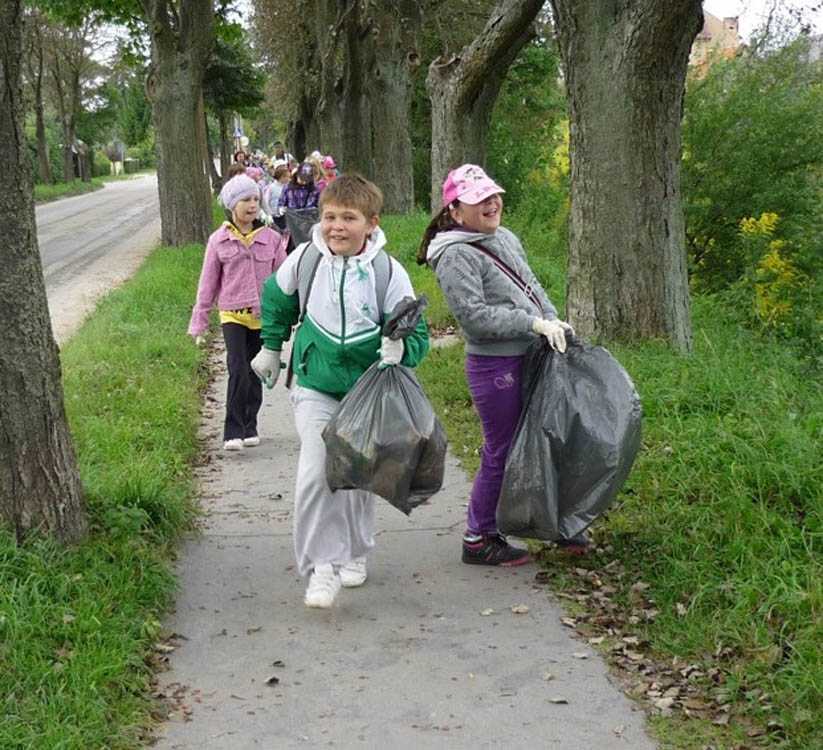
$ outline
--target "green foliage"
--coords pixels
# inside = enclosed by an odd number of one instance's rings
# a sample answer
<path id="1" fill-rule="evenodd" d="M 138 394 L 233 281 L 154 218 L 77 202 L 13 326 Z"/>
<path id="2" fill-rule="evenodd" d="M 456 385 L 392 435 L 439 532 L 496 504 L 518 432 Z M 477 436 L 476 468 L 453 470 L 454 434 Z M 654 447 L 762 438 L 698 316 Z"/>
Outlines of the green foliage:
<path id="1" fill-rule="evenodd" d="M 93 534 L 87 542 L 68 550 L 35 539 L 18 548 L 9 533 L 0 532 L 0 688 L 3 716 L 0 726 L 0 748 L 121 748 L 141 746 L 141 731 L 150 724 L 150 651 L 160 636 L 159 612 L 168 604 L 174 583 L 168 560 L 169 547 L 193 519 L 191 462 L 196 453 L 201 388 L 205 385 L 204 353 L 192 346 L 185 332 L 202 258 L 203 246 L 157 250 L 133 280 L 108 296 L 85 326 L 61 350 L 67 411 L 90 508 Z"/>
<path id="2" fill-rule="evenodd" d="M 227 24 L 216 37 L 210 62 L 206 70 L 204 82 L 204 95 L 207 106 L 216 113 L 223 112 L 236 112 L 242 115 L 252 115 L 264 99 L 265 73 L 255 64 L 248 38 L 239 24 Z"/>
<path id="3" fill-rule="evenodd" d="M 87 182 L 79 180 L 75 180 L 69 183 L 62 182 L 58 182 L 51 184 L 34 184 L 34 198 L 36 203 L 48 202 L 62 198 L 91 192 L 102 188 L 104 184 L 102 180 L 97 177 Z"/>
<path id="4" fill-rule="evenodd" d="M 508 71 L 495 106 L 488 138 L 488 166 L 495 179 L 506 189 L 505 202 L 510 209 L 518 208 L 522 201 L 549 190 L 549 169 L 552 165 L 559 134 L 558 125 L 566 115 L 566 101 L 559 84 L 558 56 L 554 47 L 538 40 L 524 47 Z"/>
<path id="5" fill-rule="evenodd" d="M 744 55 L 732 60 L 715 62 L 703 79 L 688 82 L 683 133 L 682 185 L 692 277 L 695 289 L 716 291 L 727 287 L 752 269 L 760 259 L 752 259 L 739 233 L 741 220 L 772 212 L 780 217 L 781 229 L 793 262 L 811 277 L 819 270 L 823 223 L 821 176 L 823 172 L 823 78 L 821 64 L 808 62 L 808 41 L 800 39 L 763 57 Z"/>
<path id="6" fill-rule="evenodd" d="M 111 174 L 111 162 L 103 150 L 97 150 L 93 153 L 94 163 L 93 173 L 95 177 L 108 176 Z"/>

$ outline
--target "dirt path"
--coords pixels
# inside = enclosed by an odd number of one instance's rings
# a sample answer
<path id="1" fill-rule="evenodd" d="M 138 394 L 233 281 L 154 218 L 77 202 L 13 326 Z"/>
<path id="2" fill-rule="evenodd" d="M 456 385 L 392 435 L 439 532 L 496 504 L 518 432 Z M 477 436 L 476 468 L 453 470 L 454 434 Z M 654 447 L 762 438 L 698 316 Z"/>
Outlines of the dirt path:
<path id="1" fill-rule="evenodd" d="M 160 226 L 156 178 L 153 174 L 124 181 L 109 183 L 101 190 L 36 207 L 37 231 L 52 324 L 58 345 L 64 343 L 80 325 L 102 296 L 130 277 L 160 240 Z"/>

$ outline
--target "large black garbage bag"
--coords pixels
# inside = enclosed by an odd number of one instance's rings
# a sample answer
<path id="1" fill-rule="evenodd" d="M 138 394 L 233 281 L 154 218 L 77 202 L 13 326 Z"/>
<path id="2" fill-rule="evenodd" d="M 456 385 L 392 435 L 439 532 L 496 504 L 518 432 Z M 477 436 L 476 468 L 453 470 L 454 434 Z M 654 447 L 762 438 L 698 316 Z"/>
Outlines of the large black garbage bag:
<path id="1" fill-rule="evenodd" d="M 378 494 L 406 514 L 438 491 L 442 485 L 447 445 L 446 435 L 413 371 L 401 365 L 380 369 L 376 362 L 361 377 L 341 402 L 339 409 L 322 433 L 327 450 L 326 467 L 327 480 L 332 490 L 358 488 Z"/>
<path id="2" fill-rule="evenodd" d="M 287 231 L 289 232 L 295 246 L 311 240 L 311 232 L 312 228 L 319 220 L 319 209 L 315 208 L 297 209 L 287 208 L 285 214 L 285 219 Z"/>
<path id="3" fill-rule="evenodd" d="M 342 401 L 338 410 L 322 432 L 327 451 L 326 474 L 331 489 L 363 489 L 379 495 L 406 514 L 440 490 L 443 481 L 447 443 L 445 432 L 413 371 L 401 365 L 380 368 L 376 362 L 361 377 Z M 383 326 L 382 333 L 395 339 L 404 338 L 413 331 L 427 303 L 424 296 L 417 300 L 407 298 L 399 302 Z"/>
<path id="4" fill-rule="evenodd" d="M 554 353 L 542 337 L 528 350 L 523 367 L 523 410 L 506 466 L 496 520 L 501 532 L 516 536 L 550 541 L 567 540 L 582 532 L 610 505 L 629 473 L 640 445 L 642 411 L 639 396 L 628 374 L 606 349 L 569 336 L 566 354 Z"/>

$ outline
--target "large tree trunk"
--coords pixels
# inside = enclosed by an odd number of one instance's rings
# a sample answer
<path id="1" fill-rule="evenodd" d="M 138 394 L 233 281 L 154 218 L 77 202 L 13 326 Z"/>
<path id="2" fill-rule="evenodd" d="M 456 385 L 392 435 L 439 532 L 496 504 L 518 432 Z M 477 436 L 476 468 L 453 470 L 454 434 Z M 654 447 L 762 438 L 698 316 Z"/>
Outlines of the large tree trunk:
<path id="1" fill-rule="evenodd" d="M 0 517 L 21 539 L 30 531 L 50 532 L 65 543 L 83 538 L 87 525 L 82 490 L 64 410 L 59 358 L 50 323 L 36 233 L 31 183 L 23 129 L 23 110 L 20 72 L 22 19 L 20 0 L 0 0 L 0 81 L 0 205 L 0 220 L 4 226 L 5 240 L 0 247 L 0 315 L 5 329 L 0 355 Z"/>
<path id="2" fill-rule="evenodd" d="M 158 163 L 157 170 L 161 220 L 161 237 L 164 244 L 178 246 L 194 242 L 205 243 L 211 230 L 211 197 L 206 166 L 207 150 L 205 139 L 202 97 L 202 82 L 213 39 L 213 14 L 211 0 L 180 0 L 176 18 L 171 16 L 171 5 L 161 0 L 144 0 L 144 8 L 151 32 L 153 70 L 146 88 L 153 107 Z"/>
<path id="3" fill-rule="evenodd" d="M 221 184 L 225 182 L 232 158 L 229 130 L 229 113 L 219 111 L 218 116 L 220 152 L 220 166 Z"/>
<path id="4" fill-rule="evenodd" d="M 507 71 L 521 49 L 534 35 L 534 21 L 543 4 L 543 0 L 502 0 L 493 9 L 484 29 L 478 37 L 458 54 L 448 59 L 436 58 L 430 65 L 426 83 L 432 106 L 431 203 L 433 212 L 440 208 L 440 188 L 449 170 L 465 162 L 484 165 L 486 156 L 486 140 L 493 108 Z"/>
<path id="5" fill-rule="evenodd" d="M 368 85 L 371 92 L 372 173 L 379 183 L 384 195 L 384 210 L 388 213 L 409 213 L 414 207 L 413 160 L 410 126 L 411 86 L 410 69 L 418 64 L 419 56 L 416 49 L 416 40 L 421 27 L 420 2 L 398 2 L 382 14 L 370 34 L 375 49 L 369 67 Z"/>
<path id="6" fill-rule="evenodd" d="M 674 3 L 634 0 L 618 4 L 593 0 L 551 0 L 565 68 L 570 111 L 571 199 L 567 316 L 580 335 L 613 339 L 664 338 L 685 352 L 691 345 L 684 228 L 680 189 L 680 131 L 685 78 L 690 47 L 702 24 L 701 0 L 680 0 Z"/>

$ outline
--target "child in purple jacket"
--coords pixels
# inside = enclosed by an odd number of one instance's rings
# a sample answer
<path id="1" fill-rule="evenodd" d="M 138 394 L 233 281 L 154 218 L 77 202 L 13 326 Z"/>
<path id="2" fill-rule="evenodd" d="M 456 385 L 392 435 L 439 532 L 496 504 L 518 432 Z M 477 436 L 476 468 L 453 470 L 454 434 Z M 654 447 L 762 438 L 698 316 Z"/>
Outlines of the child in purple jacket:
<path id="1" fill-rule="evenodd" d="M 224 450 L 236 450 L 259 445 L 257 417 L 262 401 L 262 390 L 260 381 L 250 368 L 250 362 L 261 348 L 260 296 L 263 283 L 285 260 L 287 238 L 259 221 L 260 191 L 257 182 L 245 175 L 238 175 L 227 181 L 220 193 L 219 201 L 226 209 L 227 221 L 210 236 L 206 249 L 195 303 L 188 331 L 199 347 L 203 342 L 203 335 L 207 328 L 209 311 L 216 302 L 226 347 L 229 377 L 224 428 Z"/>
<path id="2" fill-rule="evenodd" d="M 315 208 L 318 206 L 319 192 L 315 185 L 315 174 L 313 164 L 304 161 L 298 168 L 293 177 L 283 190 L 278 201 L 278 208 L 295 209 Z"/>

